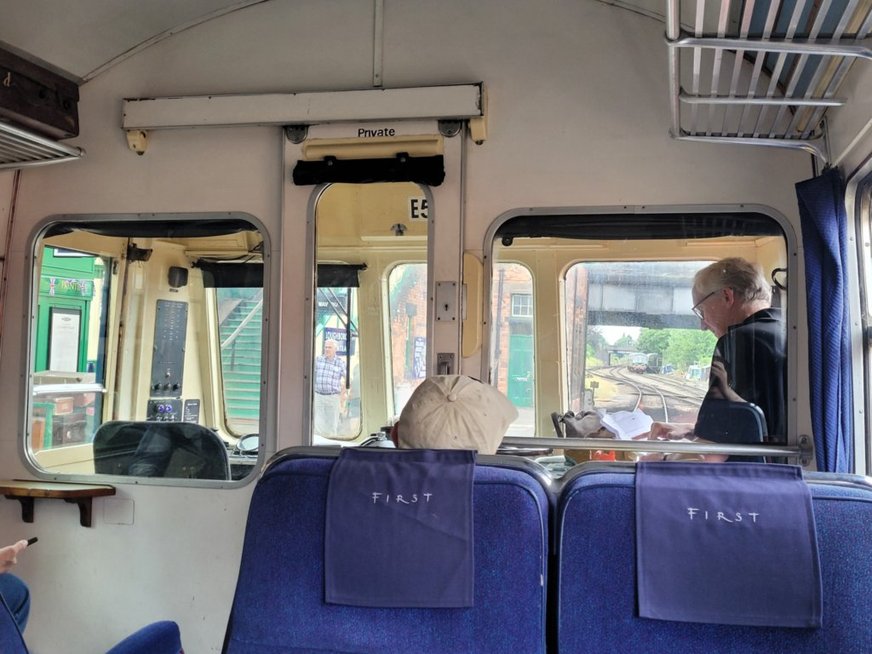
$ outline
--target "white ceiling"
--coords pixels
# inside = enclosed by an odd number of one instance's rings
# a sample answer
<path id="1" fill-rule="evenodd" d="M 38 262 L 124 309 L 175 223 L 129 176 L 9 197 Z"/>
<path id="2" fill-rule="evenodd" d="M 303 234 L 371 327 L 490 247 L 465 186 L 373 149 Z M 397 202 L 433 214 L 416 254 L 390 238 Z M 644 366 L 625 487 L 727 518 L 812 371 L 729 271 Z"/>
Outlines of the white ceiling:
<path id="1" fill-rule="evenodd" d="M 151 43 L 215 17 L 268 0 L 0 0 L 0 45 L 40 62 L 77 81 L 89 79 L 117 60 L 135 52 Z"/>
<path id="2" fill-rule="evenodd" d="M 87 81 L 115 63 L 157 41 L 216 17 L 263 2 L 292 0 L 0 0 L 0 46 L 15 51 L 76 81 Z M 596 0 L 601 2 L 662 19 L 666 0 Z M 435 4 L 423 3 L 422 11 L 436 10 Z M 357 0 L 371 4 L 375 0 Z"/>

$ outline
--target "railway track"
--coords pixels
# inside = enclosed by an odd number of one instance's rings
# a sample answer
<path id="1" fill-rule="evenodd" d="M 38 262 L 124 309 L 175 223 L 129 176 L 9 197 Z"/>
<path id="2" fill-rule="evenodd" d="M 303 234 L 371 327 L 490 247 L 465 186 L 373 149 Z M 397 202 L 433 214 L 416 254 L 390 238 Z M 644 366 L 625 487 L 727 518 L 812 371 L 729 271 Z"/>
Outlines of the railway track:
<path id="1" fill-rule="evenodd" d="M 640 409 L 657 421 L 667 422 L 697 408 L 705 395 L 705 389 L 695 387 L 674 379 L 670 379 L 657 375 L 631 372 L 626 366 L 615 366 L 594 370 L 589 373 L 618 385 L 618 389 L 631 389 L 630 393 L 622 393 L 611 399 L 609 409 L 613 411 Z"/>

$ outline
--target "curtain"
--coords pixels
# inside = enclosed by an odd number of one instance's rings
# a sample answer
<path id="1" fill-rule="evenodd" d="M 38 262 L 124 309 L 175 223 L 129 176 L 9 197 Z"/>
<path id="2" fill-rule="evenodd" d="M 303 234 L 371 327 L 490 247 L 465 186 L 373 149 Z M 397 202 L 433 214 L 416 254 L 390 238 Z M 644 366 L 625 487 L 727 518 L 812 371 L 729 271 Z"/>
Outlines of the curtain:
<path id="1" fill-rule="evenodd" d="M 853 470 L 853 419 L 851 376 L 851 355 L 847 293 L 847 223 L 844 184 L 837 169 L 827 169 L 818 177 L 798 183 L 796 187 L 804 246 L 807 289 L 809 348 L 809 380 L 812 391 L 811 414 L 818 471 L 849 472 Z"/>

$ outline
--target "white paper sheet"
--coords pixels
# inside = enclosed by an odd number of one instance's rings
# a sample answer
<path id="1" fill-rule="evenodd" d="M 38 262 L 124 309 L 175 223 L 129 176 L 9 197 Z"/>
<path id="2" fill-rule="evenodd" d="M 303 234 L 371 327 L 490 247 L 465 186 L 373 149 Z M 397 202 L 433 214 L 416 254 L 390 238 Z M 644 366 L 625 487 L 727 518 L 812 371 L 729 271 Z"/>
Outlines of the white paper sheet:
<path id="1" fill-rule="evenodd" d="M 627 411 L 621 411 L 609 414 L 605 412 L 601 414 L 601 421 L 603 426 L 616 435 L 617 439 L 627 440 L 649 431 L 653 422 L 652 418 L 640 410 L 637 409 L 631 412 Z"/>

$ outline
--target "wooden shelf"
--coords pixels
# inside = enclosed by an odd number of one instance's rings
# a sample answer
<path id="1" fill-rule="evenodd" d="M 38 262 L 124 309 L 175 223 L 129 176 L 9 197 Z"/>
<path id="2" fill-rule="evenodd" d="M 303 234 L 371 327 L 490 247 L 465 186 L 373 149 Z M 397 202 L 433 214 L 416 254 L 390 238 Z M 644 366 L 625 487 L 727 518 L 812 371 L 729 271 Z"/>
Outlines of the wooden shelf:
<path id="1" fill-rule="evenodd" d="M 35 499 L 61 499 L 69 503 L 73 503 L 79 505 L 80 524 L 85 527 L 92 527 L 92 501 L 93 497 L 115 495 L 116 491 L 115 487 L 108 485 L 84 484 L 57 482 L 47 482 L 35 480 L 0 480 L 0 494 L 9 499 L 18 500 L 21 504 L 22 518 L 24 522 L 30 523 L 34 522 L 34 505 Z"/>

